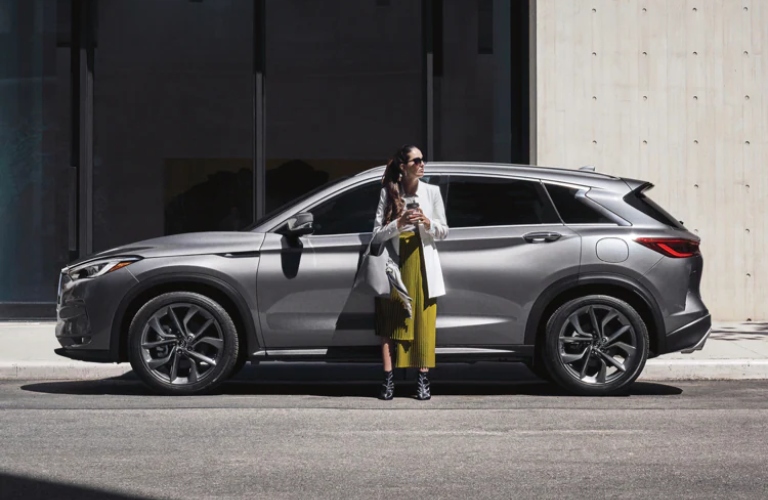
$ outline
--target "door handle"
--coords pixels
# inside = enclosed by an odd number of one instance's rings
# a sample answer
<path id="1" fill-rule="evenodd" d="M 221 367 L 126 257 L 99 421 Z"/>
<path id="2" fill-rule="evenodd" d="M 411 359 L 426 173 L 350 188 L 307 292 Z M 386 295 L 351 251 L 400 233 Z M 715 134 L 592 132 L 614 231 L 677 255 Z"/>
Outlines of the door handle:
<path id="1" fill-rule="evenodd" d="M 526 233 L 523 237 L 526 242 L 533 243 L 538 241 L 549 242 L 555 241 L 561 238 L 562 234 L 555 232 L 533 232 L 531 233 Z"/>

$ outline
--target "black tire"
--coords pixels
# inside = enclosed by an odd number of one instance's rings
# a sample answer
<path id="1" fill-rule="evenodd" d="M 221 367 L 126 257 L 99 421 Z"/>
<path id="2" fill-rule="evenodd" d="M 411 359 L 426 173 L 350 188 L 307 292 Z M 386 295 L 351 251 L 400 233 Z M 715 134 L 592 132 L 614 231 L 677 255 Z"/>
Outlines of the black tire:
<path id="1" fill-rule="evenodd" d="M 230 316 L 220 304 L 206 296 L 197 293 L 177 291 L 163 294 L 152 299 L 142 306 L 134 317 L 129 328 L 128 340 L 129 360 L 134 371 L 147 386 L 157 393 L 168 395 L 197 395 L 211 392 L 231 376 L 238 360 L 239 340 L 236 328 Z M 200 330 L 213 333 L 204 335 L 202 340 L 187 344 L 195 336 L 189 330 L 197 324 Z M 154 340 L 147 343 L 163 343 L 167 345 L 150 349 L 142 347 L 143 335 L 146 341 L 150 335 Z M 149 363 L 158 363 L 165 359 L 166 352 L 170 353 L 168 362 L 153 369 Z M 186 377 L 171 377 L 169 364 L 176 369 L 175 374 L 186 372 Z M 154 326 L 149 325 L 157 319 L 164 332 L 158 335 Z M 180 312 L 186 312 L 190 320 L 178 318 Z M 186 335 L 180 335 L 174 325 L 181 326 Z M 167 381 L 162 371 L 168 367 Z M 171 311 L 178 321 L 174 323 L 173 316 L 167 311 Z M 205 362 L 197 359 L 204 356 Z"/>
<path id="2" fill-rule="evenodd" d="M 574 394 L 594 396 L 606 396 L 618 393 L 634 382 L 643 370 L 648 357 L 648 330 L 642 318 L 632 306 L 622 300 L 606 295 L 590 295 L 569 301 L 557 309 L 547 321 L 542 356 L 546 370 L 557 385 Z M 598 325 L 598 335 L 594 335 L 594 324 Z M 580 326 L 580 334 L 574 325 L 574 321 Z M 615 363 L 623 367 L 623 372 Z"/>

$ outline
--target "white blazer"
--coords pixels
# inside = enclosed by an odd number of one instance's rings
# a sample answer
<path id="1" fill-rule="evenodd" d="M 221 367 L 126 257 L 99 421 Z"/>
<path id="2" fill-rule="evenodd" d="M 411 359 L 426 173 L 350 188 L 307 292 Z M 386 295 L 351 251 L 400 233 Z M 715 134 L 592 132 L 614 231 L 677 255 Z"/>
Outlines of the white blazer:
<path id="1" fill-rule="evenodd" d="M 442 271 L 435 242 L 446 238 L 449 232 L 449 228 L 447 224 L 444 205 L 439 187 L 419 181 L 415 196 L 423 213 L 431 222 L 431 226 L 428 231 L 422 223 L 418 225 L 422 247 L 421 248 L 424 257 L 425 271 L 429 298 L 439 297 L 446 294 Z M 386 190 L 382 187 L 373 230 L 372 243 L 377 244 L 383 244 L 393 238 L 392 246 L 399 257 L 399 233 L 412 229 L 411 227 L 398 228 L 396 219 L 383 226 L 384 213 L 388 196 Z M 398 261 L 393 255 L 393 260 Z"/>

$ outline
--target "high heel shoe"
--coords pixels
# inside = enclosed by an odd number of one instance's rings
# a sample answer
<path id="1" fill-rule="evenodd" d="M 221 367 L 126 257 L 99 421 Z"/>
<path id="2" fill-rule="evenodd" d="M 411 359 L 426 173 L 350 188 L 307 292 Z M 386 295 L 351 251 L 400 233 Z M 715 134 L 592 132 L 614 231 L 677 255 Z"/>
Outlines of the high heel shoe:
<path id="1" fill-rule="evenodd" d="M 430 383 L 427 376 L 427 372 L 419 372 L 418 376 L 416 394 L 416 399 L 421 400 L 427 400 L 431 399 Z"/>
<path id="2" fill-rule="evenodd" d="M 381 387 L 379 395 L 379 399 L 385 400 L 389 400 L 393 399 L 394 393 L 394 386 L 393 371 L 384 372 L 385 377 Z"/>

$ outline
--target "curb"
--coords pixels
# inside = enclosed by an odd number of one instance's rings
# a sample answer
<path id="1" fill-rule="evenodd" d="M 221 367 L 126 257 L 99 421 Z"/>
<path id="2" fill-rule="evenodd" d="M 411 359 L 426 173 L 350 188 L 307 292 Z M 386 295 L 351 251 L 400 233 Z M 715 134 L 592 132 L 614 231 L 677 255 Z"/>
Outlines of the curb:
<path id="1" fill-rule="evenodd" d="M 742 359 L 696 360 L 671 359 L 666 360 L 653 359 L 647 362 L 643 372 L 637 380 L 642 381 L 683 381 L 706 380 L 768 380 L 768 359 Z M 0 381 L 17 380 L 96 380 L 122 376 L 132 371 L 130 363 L 108 364 L 80 362 L 0 362 Z"/>
<path id="2" fill-rule="evenodd" d="M 106 364 L 82 362 L 78 363 L 44 362 L 5 362 L 0 364 L 0 380 L 95 380 L 121 376 L 132 371 L 129 363 L 119 364 Z"/>
<path id="3" fill-rule="evenodd" d="M 638 380 L 661 381 L 707 380 L 759 380 L 768 379 L 768 359 L 745 359 L 695 360 L 672 359 L 668 360 L 649 360 Z"/>

